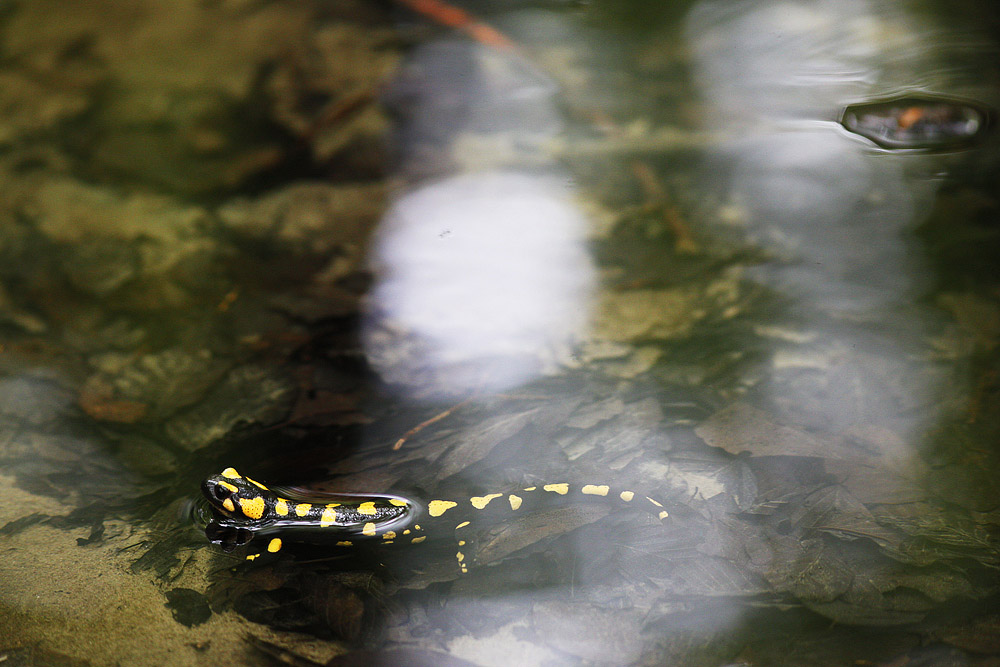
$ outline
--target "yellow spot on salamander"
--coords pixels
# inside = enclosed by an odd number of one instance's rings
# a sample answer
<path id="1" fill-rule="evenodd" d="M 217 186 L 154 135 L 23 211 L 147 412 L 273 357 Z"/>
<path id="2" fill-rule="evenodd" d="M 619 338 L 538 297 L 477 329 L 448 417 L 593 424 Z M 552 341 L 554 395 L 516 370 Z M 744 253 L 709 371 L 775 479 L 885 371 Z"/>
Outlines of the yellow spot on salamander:
<path id="1" fill-rule="evenodd" d="M 651 498 L 647 497 L 645 498 L 652 504 L 657 507 L 662 508 L 663 506 L 661 503 Z"/>
<path id="2" fill-rule="evenodd" d="M 334 508 L 339 504 L 330 504 L 325 507 L 320 517 L 320 527 L 326 527 L 332 525 L 336 522 L 336 512 Z"/>
<path id="3" fill-rule="evenodd" d="M 246 560 L 250 561 L 254 560 L 260 556 L 260 554 L 251 554 L 253 555 L 248 555 L 246 556 Z"/>
<path id="4" fill-rule="evenodd" d="M 224 470 L 221 474 L 221 476 L 232 479 L 241 479 L 241 477 L 235 469 L 230 467 Z"/>
<path id="5" fill-rule="evenodd" d="M 349 541 L 337 541 L 336 546 L 346 547 L 350 547 L 353 546 L 353 542 Z"/>
<path id="6" fill-rule="evenodd" d="M 464 562 L 465 556 L 462 552 L 457 552 L 456 555 L 457 560 L 460 564 Z"/>
<path id="7" fill-rule="evenodd" d="M 233 502 L 231 498 L 226 498 L 222 504 L 224 509 L 231 513 L 235 511 L 235 507 Z"/>
<path id="8" fill-rule="evenodd" d="M 459 541 L 458 542 L 458 546 L 464 546 L 466 545 L 466 541 L 465 540 L 461 540 Z"/>
<path id="9" fill-rule="evenodd" d="M 387 531 L 387 532 L 383 534 L 383 539 L 388 540 L 392 540 L 396 538 L 397 534 L 393 531 Z"/>
<path id="10" fill-rule="evenodd" d="M 283 499 L 279 499 L 275 504 L 274 510 L 277 515 L 282 516 L 287 516 L 289 512 L 288 503 Z"/>
<path id="11" fill-rule="evenodd" d="M 414 526 L 414 530 L 421 530 L 421 528 L 419 524 L 415 524 Z"/>
<path id="12" fill-rule="evenodd" d="M 658 514 L 658 518 L 661 520 L 666 519 L 669 515 L 670 514 L 666 511 L 662 511 Z"/>
<path id="13" fill-rule="evenodd" d="M 270 490 L 266 486 L 248 477 L 245 479 L 263 490 Z"/>
<path id="14" fill-rule="evenodd" d="M 410 529 L 405 529 L 402 534 L 404 535 L 408 535 L 411 533 Z"/>
<path id="15" fill-rule="evenodd" d="M 427 536 L 418 536 L 420 537 L 416 537 L 412 538 L 411 543 L 416 544 L 423 542 L 425 540 Z"/>
<path id="16" fill-rule="evenodd" d="M 502 496 L 502 493 L 494 493 L 479 497 L 474 497 L 470 498 L 471 505 L 477 509 L 482 510 L 494 499 Z"/>
<path id="17" fill-rule="evenodd" d="M 392 498 L 389 499 L 389 503 L 394 506 L 404 507 L 409 504 L 405 501 L 400 499 Z"/>
<path id="18" fill-rule="evenodd" d="M 536 490 L 537 487 L 533 486 L 532 487 L 528 487 L 523 489 L 523 491 L 529 492 L 527 491 L 532 491 Z"/>
<path id="19" fill-rule="evenodd" d="M 301 503 L 296 505 L 295 510 L 296 515 L 300 517 L 305 517 L 313 506 L 309 503 Z"/>
<path id="20" fill-rule="evenodd" d="M 470 521 L 464 521 L 456 526 L 455 529 L 460 529 L 469 525 L 470 525 Z"/>
<path id="21" fill-rule="evenodd" d="M 280 538 L 273 538 L 269 543 L 267 548 L 268 552 L 272 553 L 276 553 L 280 550 L 282 546 L 282 542 Z"/>
<path id="22" fill-rule="evenodd" d="M 620 493 L 620 499 L 626 502 L 630 502 L 634 497 L 634 492 L 630 491 L 624 491 Z"/>
<path id="23" fill-rule="evenodd" d="M 428 505 L 428 514 L 432 517 L 438 517 L 445 513 L 447 510 L 457 506 L 456 502 L 441 500 L 432 500 Z"/>
<path id="24" fill-rule="evenodd" d="M 364 524 L 362 531 L 362 534 L 366 536 L 374 536 L 376 533 L 376 526 L 374 522 L 369 522 Z"/>
<path id="25" fill-rule="evenodd" d="M 567 483 L 558 483 L 554 484 L 543 485 L 543 490 L 549 492 L 553 492 L 562 495 L 568 494 L 569 486 Z"/>
<path id="26" fill-rule="evenodd" d="M 369 501 L 360 504 L 357 508 L 358 513 L 365 515 L 373 516 L 377 514 L 377 510 L 374 502 Z"/>
<path id="27" fill-rule="evenodd" d="M 610 489 L 608 485 L 586 485 L 581 488 L 581 493 L 588 495 L 607 496 Z"/>
<path id="28" fill-rule="evenodd" d="M 231 492 L 235 493 L 239 490 L 236 486 L 227 482 L 219 481 L 218 485 L 230 491 Z"/>
<path id="29" fill-rule="evenodd" d="M 512 511 L 519 509 L 522 503 L 522 499 L 518 496 L 511 494 L 508 499 Z"/>
<path id="30" fill-rule="evenodd" d="M 251 499 L 246 499 L 240 498 L 238 501 L 243 512 L 248 517 L 255 520 L 262 518 L 265 508 L 265 499 L 259 495 Z"/>

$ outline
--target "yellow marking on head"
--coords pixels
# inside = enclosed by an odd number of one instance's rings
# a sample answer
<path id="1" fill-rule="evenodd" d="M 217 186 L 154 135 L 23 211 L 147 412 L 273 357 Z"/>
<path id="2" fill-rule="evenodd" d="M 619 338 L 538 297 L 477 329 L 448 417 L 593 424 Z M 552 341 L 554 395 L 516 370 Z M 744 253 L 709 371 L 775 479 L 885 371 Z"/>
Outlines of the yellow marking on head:
<path id="1" fill-rule="evenodd" d="M 457 561 L 461 564 L 464 562 L 465 556 L 462 552 L 457 552 L 456 555 Z"/>
<path id="2" fill-rule="evenodd" d="M 394 506 L 404 507 L 408 505 L 406 501 L 399 499 L 394 498 L 390 498 L 389 503 Z"/>
<path id="3" fill-rule="evenodd" d="M 362 531 L 362 534 L 366 536 L 374 536 L 376 533 L 376 526 L 374 522 L 369 522 L 364 524 Z"/>
<path id="4" fill-rule="evenodd" d="M 466 541 L 465 540 L 461 540 L 457 542 L 459 546 L 464 546 L 466 545 Z"/>
<path id="5" fill-rule="evenodd" d="M 548 484 L 543 486 L 543 490 L 549 492 L 553 492 L 562 495 L 568 494 L 569 486 L 567 483 L 557 483 L 553 484 Z"/>
<path id="6" fill-rule="evenodd" d="M 464 527 L 470 525 L 471 521 L 464 521 L 456 526 L 455 529 L 456 530 Z"/>
<path id="7" fill-rule="evenodd" d="M 432 517 L 438 517 L 445 513 L 447 510 L 457 506 L 456 502 L 441 500 L 432 500 L 428 505 L 428 514 Z"/>
<path id="8" fill-rule="evenodd" d="M 335 509 L 333 508 L 337 505 L 332 506 L 327 505 L 324 509 L 320 517 L 320 527 L 327 527 L 336 523 L 337 518 Z"/>
<path id="9" fill-rule="evenodd" d="M 227 482 L 219 481 L 218 485 L 234 493 L 238 492 L 238 487 Z"/>
<path id="10" fill-rule="evenodd" d="M 646 498 L 647 500 L 655 506 L 658 507 L 662 508 L 663 506 L 661 503 L 651 498 L 647 497 Z"/>
<path id="11" fill-rule="evenodd" d="M 280 538 L 273 538 L 269 543 L 267 547 L 268 552 L 273 553 L 278 552 L 282 547 L 282 542 Z"/>
<path id="12" fill-rule="evenodd" d="M 377 510 L 373 501 L 369 501 L 360 504 L 357 508 L 358 513 L 371 516 L 377 514 Z"/>
<path id="13" fill-rule="evenodd" d="M 276 513 L 280 516 L 287 516 L 289 511 L 288 505 L 285 499 L 278 499 L 276 503 L 274 508 Z"/>
<path id="14" fill-rule="evenodd" d="M 231 467 L 224 470 L 221 474 L 221 476 L 232 479 L 241 479 L 241 477 L 237 471 Z"/>
<path id="15" fill-rule="evenodd" d="M 265 499 L 259 495 L 251 499 L 246 499 L 240 498 L 238 501 L 243 513 L 248 517 L 255 520 L 259 519 L 263 516 L 265 508 Z"/>
<path id="16" fill-rule="evenodd" d="M 408 535 L 411 533 L 410 529 L 405 529 L 402 534 L 404 535 Z"/>
<path id="17" fill-rule="evenodd" d="M 474 497 L 470 498 L 471 505 L 477 509 L 482 510 L 494 499 L 502 496 L 504 494 L 498 493 L 495 493 L 480 497 Z"/>
<path id="18" fill-rule="evenodd" d="M 383 534 L 383 539 L 388 540 L 392 540 L 396 538 L 397 534 L 393 531 L 387 531 L 387 532 Z"/>
<path id="19" fill-rule="evenodd" d="M 235 512 L 235 507 L 233 502 L 231 498 L 226 498 L 222 504 L 223 508 L 230 512 Z"/>
<path id="20" fill-rule="evenodd" d="M 416 544 L 420 543 L 426 540 L 427 536 L 423 535 L 425 536 L 421 536 L 415 537 L 411 539 L 411 543 Z"/>
<path id="21" fill-rule="evenodd" d="M 512 511 L 519 509 L 522 503 L 522 499 L 518 496 L 511 494 L 508 499 Z"/>
<path id="22" fill-rule="evenodd" d="M 309 503 L 300 503 L 295 506 L 295 512 L 297 516 L 301 517 L 305 517 L 313 506 Z"/>
<path id="23" fill-rule="evenodd" d="M 666 511 L 661 511 L 658 515 L 658 519 L 662 520 L 668 517 L 669 513 Z"/>
<path id="24" fill-rule="evenodd" d="M 619 494 L 622 501 L 629 502 L 634 498 L 634 492 L 630 491 L 624 491 Z"/>
<path id="25" fill-rule="evenodd" d="M 611 487 L 604 485 L 586 485 L 582 487 L 581 492 L 586 495 L 590 495 L 607 496 Z"/>
<path id="26" fill-rule="evenodd" d="M 263 490 L 270 490 L 266 486 L 248 477 L 245 479 Z"/>
<path id="27" fill-rule="evenodd" d="M 533 487 L 528 487 L 523 489 L 523 491 L 532 491 L 536 490 L 537 487 L 535 486 L 531 486 Z"/>
<path id="28" fill-rule="evenodd" d="M 419 524 L 415 524 L 414 527 L 415 530 L 422 530 Z"/>
<path id="29" fill-rule="evenodd" d="M 251 554 L 253 555 L 248 555 L 246 556 L 246 560 L 250 561 L 254 560 L 260 556 L 260 554 Z"/>
<path id="30" fill-rule="evenodd" d="M 349 541 L 337 541 L 336 546 L 346 547 L 350 547 L 353 546 L 353 542 Z"/>

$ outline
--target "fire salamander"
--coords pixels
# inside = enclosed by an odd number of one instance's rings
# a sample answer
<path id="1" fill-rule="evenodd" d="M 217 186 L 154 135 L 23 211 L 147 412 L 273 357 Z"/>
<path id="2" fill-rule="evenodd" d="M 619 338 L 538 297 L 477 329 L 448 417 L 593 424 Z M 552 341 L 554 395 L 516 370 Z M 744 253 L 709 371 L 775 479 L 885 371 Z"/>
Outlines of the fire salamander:
<path id="1" fill-rule="evenodd" d="M 212 508 L 213 518 L 205 530 L 208 538 L 228 551 L 250 543 L 260 536 L 269 554 L 281 551 L 284 540 L 303 541 L 320 539 L 349 548 L 359 541 L 418 544 L 427 539 L 429 529 L 443 523 L 454 529 L 458 547 L 455 558 L 463 574 L 468 570 L 470 537 L 465 530 L 480 512 L 501 507 L 505 511 L 518 512 L 527 500 L 541 496 L 561 498 L 570 502 L 596 497 L 617 501 L 643 509 L 663 521 L 669 514 L 660 502 L 629 490 L 613 490 L 607 485 L 588 485 L 572 486 L 565 482 L 528 487 L 509 493 L 489 493 L 460 501 L 438 499 L 429 501 L 426 506 L 407 498 L 390 495 L 343 495 L 295 500 L 280 496 L 263 484 L 240 474 L 233 468 L 228 468 L 220 474 L 209 477 L 202 484 L 202 491 Z M 263 551 L 246 555 L 247 560 L 253 561 L 263 555 Z"/>

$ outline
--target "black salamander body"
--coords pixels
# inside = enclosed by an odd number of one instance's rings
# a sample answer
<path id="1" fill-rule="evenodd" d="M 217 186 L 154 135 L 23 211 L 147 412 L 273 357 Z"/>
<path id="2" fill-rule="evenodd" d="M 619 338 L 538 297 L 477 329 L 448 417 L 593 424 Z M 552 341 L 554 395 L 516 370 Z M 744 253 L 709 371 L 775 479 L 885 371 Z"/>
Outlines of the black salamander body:
<path id="1" fill-rule="evenodd" d="M 570 503 L 590 499 L 604 499 L 640 508 L 662 520 L 669 516 L 660 502 L 629 490 L 614 490 L 607 485 L 555 483 L 529 487 L 506 493 L 491 493 L 462 500 L 432 500 L 424 506 L 408 498 L 390 495 L 343 495 L 295 500 L 282 497 L 263 484 L 241 475 L 233 468 L 228 468 L 220 474 L 211 476 L 202 483 L 202 492 L 212 507 L 213 519 L 206 529 L 206 534 L 213 543 L 219 544 L 227 551 L 249 543 L 256 537 L 269 538 L 266 548 L 271 554 L 280 551 L 284 540 L 307 541 L 322 537 L 338 546 L 349 547 L 362 540 L 375 541 L 385 544 L 400 543 L 419 544 L 427 538 L 428 530 L 452 529 L 459 548 L 455 556 L 462 573 L 467 571 L 468 561 L 463 530 L 482 514 L 495 515 L 498 509 L 504 513 L 516 513 L 533 505 L 532 500 L 557 499 Z M 255 561 L 262 553 L 251 553 L 246 559 Z"/>

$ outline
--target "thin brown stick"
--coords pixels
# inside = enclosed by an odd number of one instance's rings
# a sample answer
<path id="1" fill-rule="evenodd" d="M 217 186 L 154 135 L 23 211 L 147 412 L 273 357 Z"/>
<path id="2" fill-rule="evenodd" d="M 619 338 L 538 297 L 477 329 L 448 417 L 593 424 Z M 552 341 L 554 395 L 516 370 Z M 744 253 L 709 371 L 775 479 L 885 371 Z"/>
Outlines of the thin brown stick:
<path id="1" fill-rule="evenodd" d="M 461 31 L 479 43 L 495 48 L 507 50 L 516 50 L 516 45 L 512 40 L 498 30 L 478 19 L 464 10 L 441 0 L 396 0 L 398 4 L 403 5 L 437 23 Z"/>
<path id="2" fill-rule="evenodd" d="M 425 428 L 441 420 L 446 418 L 458 409 L 469 403 L 475 396 L 471 396 L 456 404 L 444 411 L 424 421 L 410 429 L 401 437 L 396 441 L 392 448 L 393 451 L 398 451 L 409 438 L 417 434 Z"/>
<path id="3" fill-rule="evenodd" d="M 654 172 L 647 163 L 636 159 L 632 164 L 632 171 L 644 192 L 650 207 L 660 209 L 662 216 L 674 235 L 675 239 L 675 247 L 678 252 L 693 254 L 698 252 L 699 248 L 690 230 L 677 209 L 669 200 L 665 191 Z"/>

